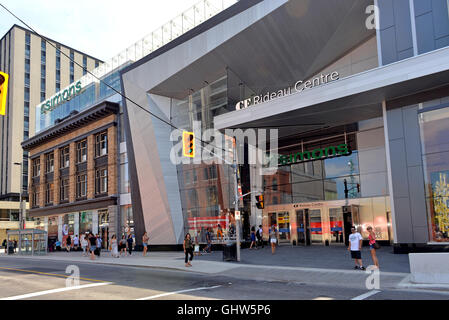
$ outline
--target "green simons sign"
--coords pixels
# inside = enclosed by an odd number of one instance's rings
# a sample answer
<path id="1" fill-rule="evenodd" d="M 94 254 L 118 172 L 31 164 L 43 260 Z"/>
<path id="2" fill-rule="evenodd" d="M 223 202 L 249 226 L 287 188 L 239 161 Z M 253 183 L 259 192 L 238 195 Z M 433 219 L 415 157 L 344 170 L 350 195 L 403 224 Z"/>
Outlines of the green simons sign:
<path id="1" fill-rule="evenodd" d="M 64 90 L 59 92 L 49 99 L 43 103 L 41 105 L 41 114 L 45 114 L 48 112 L 53 111 L 56 107 L 65 102 L 69 100 L 80 93 L 82 89 L 81 81 L 78 81 L 78 82 L 71 85 L 67 88 Z"/>
<path id="2" fill-rule="evenodd" d="M 347 144 L 343 144 L 336 146 L 331 146 L 320 149 L 315 149 L 311 151 L 307 151 L 299 152 L 288 155 L 279 155 L 278 163 L 280 166 L 310 161 L 319 160 L 324 160 L 330 158 L 342 156 L 349 156 L 352 152 L 350 148 Z"/>

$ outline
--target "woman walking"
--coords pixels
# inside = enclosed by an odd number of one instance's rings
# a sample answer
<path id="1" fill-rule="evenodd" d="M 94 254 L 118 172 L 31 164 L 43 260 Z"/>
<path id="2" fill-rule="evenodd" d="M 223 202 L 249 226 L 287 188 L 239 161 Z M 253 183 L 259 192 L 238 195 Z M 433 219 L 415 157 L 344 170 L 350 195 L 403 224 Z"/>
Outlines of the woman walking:
<path id="1" fill-rule="evenodd" d="M 271 245 L 272 253 L 273 254 L 275 253 L 277 241 L 277 233 L 275 225 L 272 225 L 271 229 L 270 230 L 269 237 Z"/>
<path id="2" fill-rule="evenodd" d="M 251 242 L 249 250 L 250 249 L 254 248 L 252 247 L 254 246 L 257 251 L 256 236 L 255 229 L 254 225 L 251 229 Z"/>
<path id="3" fill-rule="evenodd" d="M 112 256 L 112 257 L 119 258 L 118 249 L 118 245 L 116 235 L 114 234 L 111 239 L 110 244 L 110 248 Z"/>
<path id="4" fill-rule="evenodd" d="M 122 239 L 120 241 L 119 246 L 120 252 L 120 256 L 121 256 L 123 252 L 125 256 L 127 255 L 126 248 L 126 240 L 125 235 L 122 235 Z"/>
<path id="5" fill-rule="evenodd" d="M 188 267 L 192 267 L 192 265 L 189 261 L 188 257 L 190 254 L 190 261 L 194 260 L 193 259 L 193 245 L 191 239 L 191 235 L 188 233 L 187 233 L 184 240 L 183 245 L 183 247 L 185 255 L 185 266 Z"/>
<path id="6" fill-rule="evenodd" d="M 91 260 L 95 260 L 95 253 L 97 241 L 97 239 L 90 231 L 89 236 L 89 240 L 90 248 Z"/>
<path id="7" fill-rule="evenodd" d="M 368 225 L 367 230 L 369 233 L 369 241 L 371 256 L 374 264 L 379 270 L 379 264 L 377 256 L 376 251 L 379 247 L 379 246 L 376 242 L 376 237 L 372 227 Z"/>
<path id="8" fill-rule="evenodd" d="M 146 255 L 148 248 L 148 244 L 149 238 L 147 234 L 147 232 L 145 232 L 142 238 L 143 246 L 143 256 L 147 256 Z"/>

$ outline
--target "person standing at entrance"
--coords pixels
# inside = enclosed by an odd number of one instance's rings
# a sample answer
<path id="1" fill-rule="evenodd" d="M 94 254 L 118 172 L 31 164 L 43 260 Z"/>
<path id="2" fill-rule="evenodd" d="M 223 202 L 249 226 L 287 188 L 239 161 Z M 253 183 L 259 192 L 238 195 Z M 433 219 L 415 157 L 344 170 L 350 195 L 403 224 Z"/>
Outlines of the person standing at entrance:
<path id="1" fill-rule="evenodd" d="M 272 225 L 269 234 L 269 240 L 271 245 L 272 253 L 273 254 L 275 253 L 277 241 L 277 233 L 275 225 Z"/>
<path id="2" fill-rule="evenodd" d="M 379 270 L 379 264 L 377 256 L 376 251 L 379 247 L 379 244 L 376 243 L 376 237 L 372 227 L 368 225 L 367 230 L 369 233 L 369 241 L 371 256 L 374 264 Z"/>
<path id="3" fill-rule="evenodd" d="M 259 227 L 256 233 L 257 240 L 258 242 L 258 246 L 262 246 L 260 247 L 264 248 L 263 239 L 263 232 L 262 225 L 259 225 Z"/>
<path id="4" fill-rule="evenodd" d="M 71 246 L 71 237 L 69 234 L 66 240 L 66 248 L 67 252 L 70 252 Z"/>
<path id="5" fill-rule="evenodd" d="M 96 248 L 97 243 L 97 239 L 93 234 L 91 231 L 89 234 L 88 240 L 90 245 L 90 256 L 91 260 L 95 260 L 95 253 L 97 246 Z"/>
<path id="6" fill-rule="evenodd" d="M 147 232 L 145 232 L 142 238 L 143 246 L 143 256 L 147 256 L 146 255 L 148 248 L 148 244 L 149 238 L 147 234 Z"/>
<path id="7" fill-rule="evenodd" d="M 112 257 L 119 258 L 118 250 L 118 246 L 117 239 L 116 235 L 114 234 L 111 239 L 110 244 L 110 249 L 112 256 Z"/>
<path id="8" fill-rule="evenodd" d="M 87 237 L 86 235 L 82 235 L 81 238 L 81 245 L 83 252 L 83 256 L 86 256 L 87 255 L 87 251 L 88 243 Z"/>
<path id="9" fill-rule="evenodd" d="M 130 256 L 132 254 L 133 246 L 133 241 L 132 234 L 129 234 L 127 240 L 128 250 Z"/>
<path id="10" fill-rule="evenodd" d="M 122 239 L 120 241 L 119 246 L 120 254 L 121 256 L 123 252 L 125 256 L 127 255 L 126 250 L 126 240 L 125 235 L 122 235 Z"/>
<path id="11" fill-rule="evenodd" d="M 185 266 L 188 267 L 192 267 L 192 264 L 189 262 L 193 260 L 193 246 L 190 233 L 187 233 L 184 240 L 183 245 L 183 247 L 185 255 Z M 188 259 L 188 257 L 190 254 L 190 259 Z"/>
<path id="12" fill-rule="evenodd" d="M 352 259 L 354 259 L 355 265 L 354 269 L 359 270 L 357 269 L 364 270 L 365 270 L 365 266 L 364 268 L 362 262 L 361 253 L 362 243 L 363 239 L 360 233 L 356 231 L 356 230 L 355 226 L 351 227 L 351 234 L 349 237 L 349 245 L 348 250 L 349 252 L 350 250 Z"/>
<path id="13" fill-rule="evenodd" d="M 74 250 L 77 251 L 78 251 L 79 245 L 79 240 L 78 235 L 75 235 L 73 240 L 74 246 Z"/>

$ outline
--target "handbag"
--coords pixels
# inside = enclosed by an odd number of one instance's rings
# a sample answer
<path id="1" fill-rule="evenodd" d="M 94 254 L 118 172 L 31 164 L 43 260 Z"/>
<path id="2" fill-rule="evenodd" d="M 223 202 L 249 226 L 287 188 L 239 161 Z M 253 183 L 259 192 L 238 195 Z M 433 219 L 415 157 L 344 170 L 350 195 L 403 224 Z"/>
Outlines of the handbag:
<path id="1" fill-rule="evenodd" d="M 375 250 L 379 250 L 381 248 L 379 244 L 380 243 L 375 242 L 373 245 L 373 246 Z"/>

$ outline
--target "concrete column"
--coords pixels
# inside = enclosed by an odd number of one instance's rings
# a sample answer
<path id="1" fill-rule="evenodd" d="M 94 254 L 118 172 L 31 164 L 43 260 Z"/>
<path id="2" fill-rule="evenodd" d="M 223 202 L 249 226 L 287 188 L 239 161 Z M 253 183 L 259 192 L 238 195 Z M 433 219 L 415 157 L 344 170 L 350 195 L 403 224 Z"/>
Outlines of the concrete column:
<path id="1" fill-rule="evenodd" d="M 98 219 L 98 210 L 93 210 L 92 213 L 92 232 L 93 234 L 97 234 L 99 232 Z"/>
<path id="2" fill-rule="evenodd" d="M 94 137 L 95 136 L 91 135 L 87 137 L 87 198 L 92 200 L 95 196 L 95 144 Z"/>
<path id="3" fill-rule="evenodd" d="M 116 205 L 114 205 L 108 207 L 109 219 L 109 240 L 108 238 L 109 241 L 114 233 L 119 239 L 118 224 L 119 226 L 118 215 L 118 210 Z"/>
<path id="4" fill-rule="evenodd" d="M 44 229 L 47 233 L 48 231 L 48 217 L 44 217 Z"/>
<path id="5" fill-rule="evenodd" d="M 63 239 L 62 227 L 63 229 L 63 216 L 58 216 L 58 238 L 61 243 Z"/>
<path id="6" fill-rule="evenodd" d="M 75 166 L 76 160 L 76 142 L 71 142 L 69 148 L 70 148 L 69 153 L 70 155 L 69 160 L 70 158 L 69 167 L 69 202 L 74 202 L 76 198 L 76 164 Z"/>
<path id="7" fill-rule="evenodd" d="M 58 205 L 60 200 L 60 169 L 59 171 L 60 165 L 60 154 L 59 149 L 55 149 L 54 152 L 54 181 L 53 179 L 54 186 L 53 199 L 53 203 L 54 205 Z"/>
<path id="8" fill-rule="evenodd" d="M 79 212 L 75 212 L 74 215 L 74 233 L 75 235 L 79 235 Z"/>

